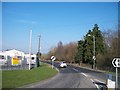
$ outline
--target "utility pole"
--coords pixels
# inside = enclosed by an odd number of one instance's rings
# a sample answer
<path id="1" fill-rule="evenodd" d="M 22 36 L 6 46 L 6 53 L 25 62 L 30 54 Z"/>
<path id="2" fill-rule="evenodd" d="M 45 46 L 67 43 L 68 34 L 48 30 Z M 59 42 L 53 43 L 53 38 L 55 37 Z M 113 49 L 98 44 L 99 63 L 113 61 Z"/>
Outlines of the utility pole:
<path id="1" fill-rule="evenodd" d="M 30 60 L 31 62 L 31 57 L 32 45 L 32 30 L 30 30 L 30 38 L 29 51 L 29 71 L 31 68 L 31 63 Z"/>
<path id="2" fill-rule="evenodd" d="M 96 69 L 96 61 L 95 48 L 95 36 L 93 35 L 93 45 L 94 43 L 93 50 L 93 58 L 94 62 L 93 60 L 94 64 L 93 62 L 93 68 Z M 92 35 L 88 34 L 89 37 L 92 36 Z"/>
<path id="3" fill-rule="evenodd" d="M 94 48 L 93 46 L 94 50 L 94 58 L 93 56 L 94 62 L 94 70 L 96 67 L 96 61 L 95 63 L 96 59 L 95 50 L 95 36 L 93 34 L 93 36 Z"/>
<path id="4" fill-rule="evenodd" d="M 38 36 L 38 49 L 36 62 L 36 67 L 39 67 L 40 55 L 41 55 L 40 50 L 40 33 Z"/>
<path id="5" fill-rule="evenodd" d="M 38 51 L 40 54 L 40 33 L 38 36 Z"/>

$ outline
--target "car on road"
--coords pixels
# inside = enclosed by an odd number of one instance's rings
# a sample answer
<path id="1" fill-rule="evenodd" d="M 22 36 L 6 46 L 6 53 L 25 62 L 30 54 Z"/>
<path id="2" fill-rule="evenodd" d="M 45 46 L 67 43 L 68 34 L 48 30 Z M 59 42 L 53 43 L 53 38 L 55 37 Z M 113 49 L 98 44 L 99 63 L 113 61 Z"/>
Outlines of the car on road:
<path id="1" fill-rule="evenodd" d="M 59 63 L 59 67 L 64 68 L 62 67 L 67 67 L 67 65 L 65 61 L 63 61 Z"/>

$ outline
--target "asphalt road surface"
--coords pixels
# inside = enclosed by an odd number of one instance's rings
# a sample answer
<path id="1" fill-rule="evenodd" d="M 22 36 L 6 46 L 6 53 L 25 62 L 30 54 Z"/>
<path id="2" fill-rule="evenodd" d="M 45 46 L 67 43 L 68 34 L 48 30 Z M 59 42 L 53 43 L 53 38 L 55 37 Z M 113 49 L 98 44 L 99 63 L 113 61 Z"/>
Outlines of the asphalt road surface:
<path id="1" fill-rule="evenodd" d="M 105 86 L 106 87 L 105 83 L 106 81 L 106 75 L 103 73 L 93 71 L 77 67 L 69 65 L 65 68 L 59 68 L 59 63 L 55 62 L 54 65 L 55 67 L 59 69 L 59 73 L 55 76 L 50 79 L 44 81 L 29 85 L 24 86 L 24 88 L 86 88 L 98 90 L 103 89 L 101 90 L 106 90 Z M 47 61 L 43 61 L 46 63 L 51 64 L 51 62 Z"/>

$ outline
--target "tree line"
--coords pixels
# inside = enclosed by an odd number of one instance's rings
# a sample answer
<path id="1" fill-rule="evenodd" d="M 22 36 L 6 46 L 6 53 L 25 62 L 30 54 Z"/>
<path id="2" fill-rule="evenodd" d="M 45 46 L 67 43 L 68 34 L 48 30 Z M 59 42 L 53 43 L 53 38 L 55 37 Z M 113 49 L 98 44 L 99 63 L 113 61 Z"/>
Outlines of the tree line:
<path id="1" fill-rule="evenodd" d="M 117 32 L 120 30 L 107 30 L 102 32 L 97 24 L 95 24 L 92 30 L 88 30 L 88 31 L 85 36 L 84 36 L 82 40 L 80 40 L 77 42 L 71 42 L 67 44 L 64 45 L 62 42 L 63 41 L 59 41 L 57 46 L 52 48 L 51 49 L 48 53 L 48 54 L 43 57 L 46 59 L 50 59 L 51 55 L 52 55 L 56 56 L 57 60 L 61 61 L 63 60 L 69 63 L 78 63 L 80 65 L 82 63 L 91 65 L 92 69 L 93 67 L 94 61 L 93 57 L 95 53 L 95 59 L 96 66 L 97 68 L 107 70 L 112 70 L 114 69 L 111 63 L 114 57 L 119 57 L 120 55 L 120 50 L 119 45 L 120 38 L 119 36 L 120 32 Z M 95 50 L 95 52 L 94 53 L 94 48 Z M 95 45 L 95 48 L 94 47 Z"/>
<path id="2" fill-rule="evenodd" d="M 57 46 L 52 48 L 51 49 L 48 53 L 46 57 L 46 59 L 50 59 L 50 58 L 53 54 L 57 59 L 57 60 L 61 61 L 65 61 L 69 63 L 71 63 L 75 62 L 74 58 L 76 54 L 77 50 L 77 43 L 75 42 L 70 42 L 69 44 L 63 45 L 62 41 L 59 41 Z"/>

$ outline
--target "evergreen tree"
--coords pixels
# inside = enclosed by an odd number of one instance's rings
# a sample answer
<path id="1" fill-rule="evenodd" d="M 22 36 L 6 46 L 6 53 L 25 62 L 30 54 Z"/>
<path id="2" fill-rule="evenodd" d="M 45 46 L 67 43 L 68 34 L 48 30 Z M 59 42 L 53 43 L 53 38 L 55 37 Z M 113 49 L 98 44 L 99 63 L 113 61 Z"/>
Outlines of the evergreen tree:
<path id="1" fill-rule="evenodd" d="M 93 44 L 94 40 L 93 42 L 93 35 L 95 38 L 95 56 L 97 56 L 99 54 L 104 54 L 105 50 L 104 45 L 105 45 L 103 41 L 103 37 L 102 33 L 99 29 L 98 25 L 96 24 L 95 24 L 91 32 L 90 33 L 90 29 L 89 31 L 86 35 L 85 40 L 87 40 L 86 46 L 85 49 L 86 47 L 85 58 L 87 61 L 87 62 L 93 65 L 93 56 L 94 56 L 93 52 L 94 50 L 93 51 L 94 45 Z M 87 36 L 90 35 L 90 37 Z"/>
<path id="2" fill-rule="evenodd" d="M 87 31 L 89 32 L 85 35 L 84 40 L 85 41 L 81 41 L 81 39 L 78 43 L 78 51 L 76 55 L 77 59 L 78 60 L 82 60 L 83 63 L 88 63 L 92 65 L 93 67 L 93 58 L 94 52 L 93 54 L 94 48 L 93 37 L 95 37 L 95 55 L 97 56 L 99 54 L 104 54 L 105 50 L 105 45 L 103 41 L 104 41 L 102 33 L 99 29 L 98 25 L 96 24 L 95 24 L 91 32 L 91 30 Z"/>
<path id="3" fill-rule="evenodd" d="M 88 36 L 92 34 L 91 30 L 90 29 L 84 38 L 85 39 L 84 48 L 85 49 L 84 54 L 85 58 L 84 56 L 85 63 L 88 63 L 93 64 L 93 59 L 92 61 L 93 53 L 93 40 L 91 36 L 90 37 Z"/>
<path id="4" fill-rule="evenodd" d="M 100 32 L 99 28 L 97 24 L 95 24 L 92 32 L 93 32 L 93 34 L 95 37 L 95 41 L 96 47 L 95 45 L 96 49 L 95 47 L 96 52 L 96 56 L 98 53 L 104 54 L 105 50 L 105 48 L 104 39 L 102 38 L 104 38 L 101 31 Z"/>
<path id="5" fill-rule="evenodd" d="M 83 56 L 84 46 L 83 48 L 84 42 L 85 41 L 80 40 L 79 42 L 78 40 L 78 45 L 77 50 L 78 48 L 75 59 L 76 63 L 79 63 L 79 65 L 82 60 L 82 63 L 84 59 Z"/>

